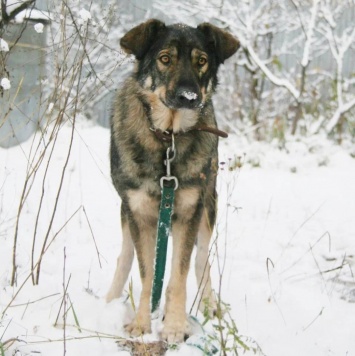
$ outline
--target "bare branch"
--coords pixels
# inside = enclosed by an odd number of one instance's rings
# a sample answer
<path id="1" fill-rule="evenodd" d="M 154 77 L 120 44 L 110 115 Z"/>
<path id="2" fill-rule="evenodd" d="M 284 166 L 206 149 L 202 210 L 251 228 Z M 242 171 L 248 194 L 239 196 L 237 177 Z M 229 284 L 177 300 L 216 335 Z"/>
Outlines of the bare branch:
<path id="1" fill-rule="evenodd" d="M 292 83 L 287 80 L 283 78 L 280 78 L 274 75 L 267 67 L 264 63 L 258 56 L 255 52 L 253 48 L 249 43 L 247 47 L 247 48 L 250 55 L 253 60 L 259 67 L 262 71 L 273 84 L 279 86 L 286 88 L 296 100 L 297 101 L 299 100 L 300 94 L 299 92 Z"/>

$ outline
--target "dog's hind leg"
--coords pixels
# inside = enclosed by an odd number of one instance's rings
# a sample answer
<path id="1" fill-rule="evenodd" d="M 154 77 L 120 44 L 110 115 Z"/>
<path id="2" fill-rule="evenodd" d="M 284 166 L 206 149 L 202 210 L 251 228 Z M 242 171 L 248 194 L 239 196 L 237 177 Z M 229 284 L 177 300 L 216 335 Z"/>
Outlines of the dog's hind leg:
<path id="1" fill-rule="evenodd" d="M 216 312 L 216 301 L 212 290 L 210 274 L 209 249 L 209 245 L 213 229 L 213 220 L 211 223 L 207 209 L 204 209 L 199 228 L 197 243 L 197 247 L 195 263 L 195 270 L 198 288 L 198 304 L 199 310 L 203 313 L 207 312 L 210 317 L 213 317 Z"/>
<path id="2" fill-rule="evenodd" d="M 106 297 L 106 301 L 109 302 L 116 298 L 119 298 L 121 295 L 129 274 L 132 264 L 134 256 L 134 246 L 132 240 L 130 231 L 127 219 L 124 213 L 123 209 L 121 209 L 122 239 L 122 246 L 120 255 L 117 260 L 117 265 L 111 287 Z"/>

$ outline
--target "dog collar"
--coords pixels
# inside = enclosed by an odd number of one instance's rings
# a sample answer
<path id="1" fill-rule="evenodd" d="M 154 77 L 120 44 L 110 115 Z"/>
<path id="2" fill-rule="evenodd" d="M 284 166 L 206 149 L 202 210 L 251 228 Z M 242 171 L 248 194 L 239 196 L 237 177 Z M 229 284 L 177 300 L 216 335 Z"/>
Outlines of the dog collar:
<path id="1" fill-rule="evenodd" d="M 160 141 L 165 142 L 171 142 L 172 140 L 172 135 L 173 131 L 169 130 L 163 131 L 157 128 L 155 128 L 152 122 L 150 114 L 150 108 L 148 104 L 143 97 L 141 99 L 143 104 L 144 110 L 151 125 L 150 129 Z M 176 133 L 174 133 L 176 137 L 177 136 L 191 131 L 202 131 L 214 134 L 215 135 L 223 138 L 227 138 L 228 134 L 225 132 L 216 128 L 217 127 L 212 127 L 207 125 L 199 124 L 196 125 L 184 131 Z"/>
<path id="2" fill-rule="evenodd" d="M 202 131 L 214 134 L 215 135 L 220 137 L 227 138 L 228 134 L 225 132 L 214 127 L 209 126 L 205 125 L 196 125 L 185 131 L 178 133 L 174 133 L 175 136 L 183 134 L 188 132 L 195 131 Z M 172 137 L 173 131 L 169 130 L 163 131 L 159 129 L 152 127 L 150 129 L 160 141 L 166 142 L 170 142 L 172 141 Z"/>

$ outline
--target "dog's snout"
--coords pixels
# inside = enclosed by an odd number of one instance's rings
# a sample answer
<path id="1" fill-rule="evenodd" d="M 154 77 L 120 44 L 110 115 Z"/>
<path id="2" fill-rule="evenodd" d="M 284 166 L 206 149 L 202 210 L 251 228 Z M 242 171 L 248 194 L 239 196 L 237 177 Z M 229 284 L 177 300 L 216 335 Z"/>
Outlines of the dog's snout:
<path id="1" fill-rule="evenodd" d="M 198 94 L 193 91 L 187 89 L 181 88 L 183 89 L 179 89 L 176 94 L 177 100 L 182 104 L 180 105 L 185 106 L 194 105 L 198 98 Z"/>
<path id="2" fill-rule="evenodd" d="M 200 104 L 200 100 L 199 95 L 195 90 L 188 88 L 186 88 L 182 87 L 177 90 L 174 96 L 173 100 L 176 107 L 181 108 L 196 108 Z"/>

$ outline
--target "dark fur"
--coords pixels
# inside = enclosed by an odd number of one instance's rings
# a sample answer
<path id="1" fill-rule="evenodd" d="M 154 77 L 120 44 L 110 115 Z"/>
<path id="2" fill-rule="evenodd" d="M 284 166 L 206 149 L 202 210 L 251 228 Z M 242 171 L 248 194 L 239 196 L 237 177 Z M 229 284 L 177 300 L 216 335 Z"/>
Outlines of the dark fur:
<path id="1" fill-rule="evenodd" d="M 133 335 L 150 331 L 150 316 L 146 306 L 151 287 L 157 218 L 161 193 L 159 181 L 165 174 L 164 157 L 169 143 L 161 141 L 150 129 L 154 128 L 174 131 L 177 154 L 172 164 L 172 174 L 179 179 L 179 187 L 176 193 L 172 227 L 174 250 L 172 275 L 167 289 L 164 328 L 161 336 L 171 342 L 180 342 L 187 331 L 185 311 L 186 277 L 190 262 L 190 256 L 200 229 L 201 241 L 200 249 L 207 249 L 216 214 L 216 196 L 215 187 L 217 168 L 217 137 L 210 133 L 188 130 L 197 124 L 217 127 L 211 97 L 217 83 L 217 68 L 239 48 L 239 42 L 228 33 L 206 23 L 194 28 L 183 25 L 168 26 L 157 20 L 149 20 L 128 32 L 121 40 L 121 47 L 128 53 L 132 53 L 138 59 L 135 73 L 128 79 L 117 96 L 113 113 L 110 157 L 112 180 L 122 200 L 121 213 L 124 245 L 108 300 L 118 297 L 121 292 L 129 271 L 123 263 L 130 264 L 133 256 L 131 238 L 138 258 L 143 287 L 140 306 L 136 318 L 127 328 Z M 117 277 L 123 268 L 124 277 Z"/>

